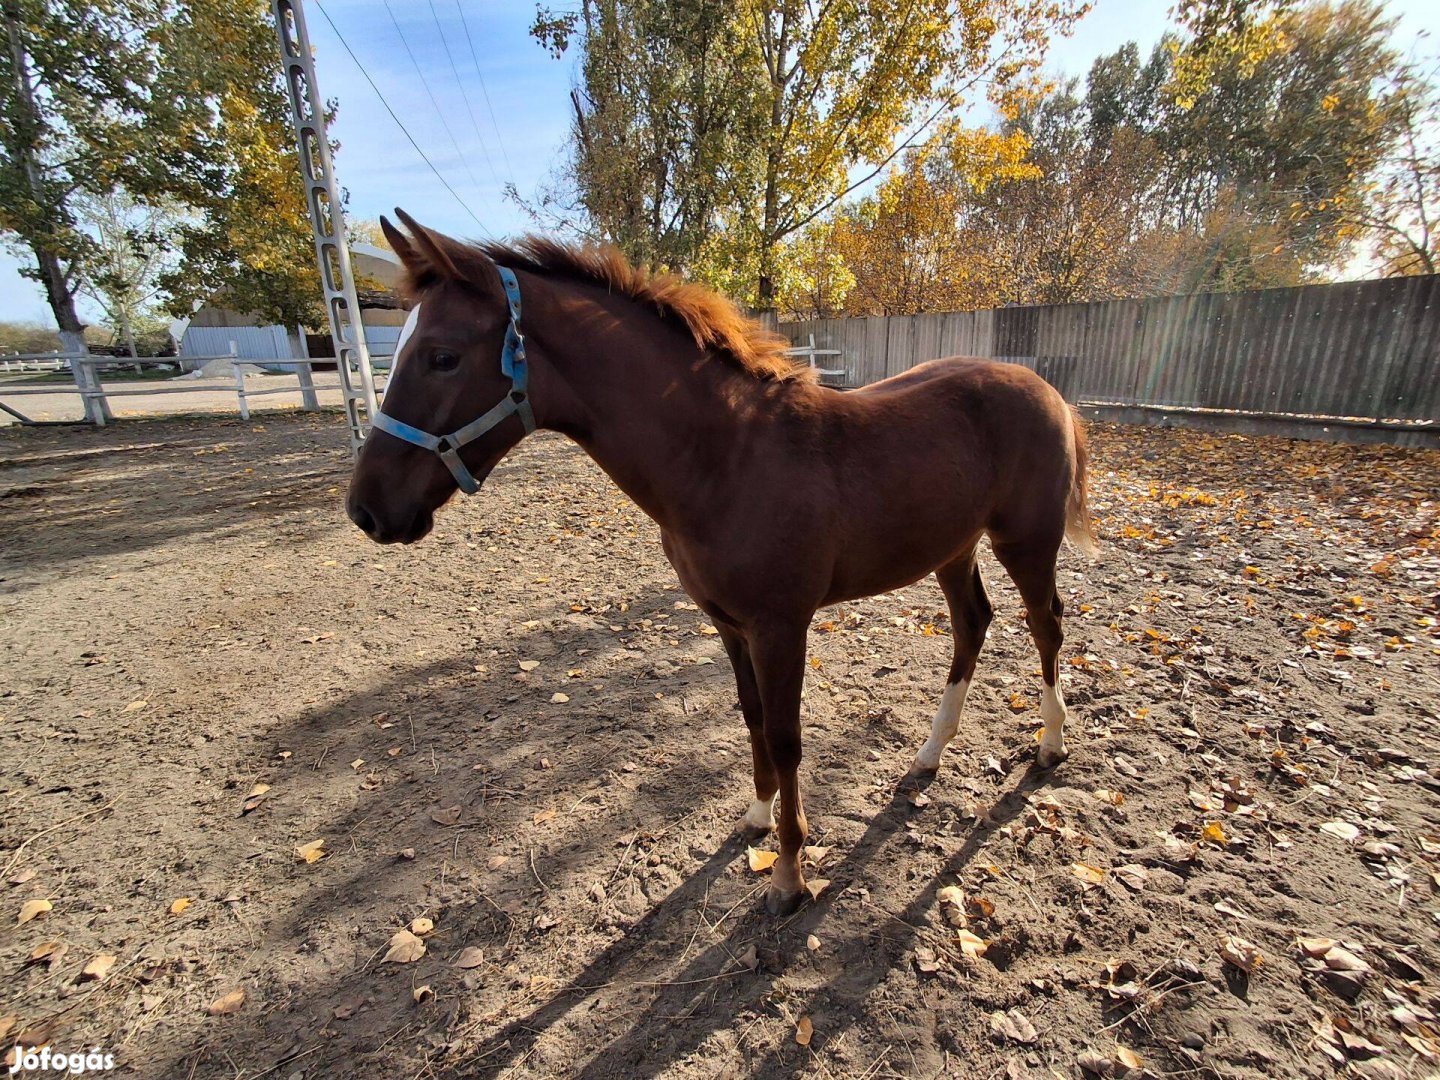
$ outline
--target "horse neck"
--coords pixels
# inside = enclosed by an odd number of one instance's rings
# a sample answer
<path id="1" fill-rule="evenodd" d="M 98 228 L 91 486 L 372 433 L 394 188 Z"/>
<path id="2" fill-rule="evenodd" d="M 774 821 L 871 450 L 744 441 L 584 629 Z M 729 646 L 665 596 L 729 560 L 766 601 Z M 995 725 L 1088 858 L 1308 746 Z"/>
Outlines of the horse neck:
<path id="1" fill-rule="evenodd" d="M 599 288 L 549 282 L 544 307 L 528 331 L 539 344 L 556 383 L 553 395 L 537 384 L 536 402 L 542 424 L 572 437 L 648 515 L 665 528 L 683 532 L 687 524 L 699 521 L 744 453 L 736 453 L 742 443 L 781 422 L 789 386 L 756 378 L 722 358 L 702 352 L 684 328 L 635 300 L 610 294 Z"/>

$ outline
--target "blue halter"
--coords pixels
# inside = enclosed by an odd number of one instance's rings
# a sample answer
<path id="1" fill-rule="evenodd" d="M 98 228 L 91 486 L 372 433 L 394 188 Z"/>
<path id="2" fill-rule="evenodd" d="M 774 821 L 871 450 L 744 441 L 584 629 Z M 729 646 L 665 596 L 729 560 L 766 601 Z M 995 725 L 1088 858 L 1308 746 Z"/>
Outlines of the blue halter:
<path id="1" fill-rule="evenodd" d="M 518 414 L 527 434 L 535 430 L 535 422 L 528 396 L 528 372 L 523 335 L 520 331 L 521 297 L 518 282 L 513 271 L 506 267 L 497 266 L 507 299 L 510 317 L 501 357 L 501 371 L 511 379 L 511 388 L 504 398 L 484 414 L 448 435 L 435 436 L 391 417 L 382 410 L 370 419 L 373 427 L 406 442 L 437 453 L 450 470 L 460 490 L 467 494 L 475 494 L 480 486 L 460 458 L 459 449 L 485 435 L 509 416 Z M 398 351 L 394 362 L 399 362 Z"/>

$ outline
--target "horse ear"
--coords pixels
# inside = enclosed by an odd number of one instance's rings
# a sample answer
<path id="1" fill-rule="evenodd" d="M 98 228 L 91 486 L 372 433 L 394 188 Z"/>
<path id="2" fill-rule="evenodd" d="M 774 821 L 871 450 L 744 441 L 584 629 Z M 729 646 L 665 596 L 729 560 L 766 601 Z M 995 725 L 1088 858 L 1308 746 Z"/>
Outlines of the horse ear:
<path id="1" fill-rule="evenodd" d="M 442 235 L 432 232 L 420 224 L 398 206 L 394 211 L 410 232 L 421 250 L 420 259 L 427 267 L 442 277 L 452 280 L 460 280 L 462 276 L 451 257 L 445 249 L 445 245 L 452 242 Z"/>
<path id="2" fill-rule="evenodd" d="M 395 253 L 409 270 L 417 270 L 423 267 L 424 261 L 423 257 L 415 251 L 408 238 L 393 225 L 383 214 L 379 219 L 382 233 Z"/>

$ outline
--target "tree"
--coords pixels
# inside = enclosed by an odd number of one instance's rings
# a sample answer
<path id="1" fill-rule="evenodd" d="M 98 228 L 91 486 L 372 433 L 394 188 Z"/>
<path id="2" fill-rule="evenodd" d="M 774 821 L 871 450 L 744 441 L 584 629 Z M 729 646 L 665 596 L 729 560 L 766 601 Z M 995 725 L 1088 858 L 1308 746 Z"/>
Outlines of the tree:
<path id="1" fill-rule="evenodd" d="M 577 34 L 583 43 L 580 86 L 574 90 L 570 170 L 550 199 L 573 208 L 636 262 L 679 271 L 693 268 L 727 190 L 750 165 L 749 145 L 756 136 L 751 108 L 754 72 L 740 25 L 727 5 L 708 0 L 586 0 L 578 14 L 558 16 L 541 11 L 531 33 L 559 56 Z"/>
<path id="2" fill-rule="evenodd" d="M 1371 244 L 1382 274 L 1392 276 L 1435 273 L 1440 262 L 1440 124 L 1440 89 L 1437 85 L 1437 69 L 1409 61 L 1390 80 L 1389 95 L 1400 134 L 1383 159 L 1364 196 L 1348 200 L 1339 207 L 1339 215 L 1352 228 L 1363 232 Z"/>
<path id="3" fill-rule="evenodd" d="M 73 302 L 82 282 L 110 273 L 103 250 L 77 218 L 77 200 L 127 197 L 142 205 L 181 204 L 195 213 L 175 233 L 184 262 L 159 277 L 172 308 L 187 312 L 195 299 L 222 288 L 239 304 L 288 322 L 318 314 L 319 288 L 288 119 L 288 107 L 275 60 L 275 39 L 265 6 L 250 0 L 0 0 L 6 47 L 0 57 L 0 233 L 36 263 L 28 273 L 41 283 L 67 349 L 83 347 L 82 324 Z"/>
<path id="4" fill-rule="evenodd" d="M 324 320 L 321 289 L 286 93 L 275 56 L 276 41 L 267 6 L 248 0 L 180 0 L 157 31 L 157 50 L 162 59 L 156 80 L 155 100 L 168 103 L 164 117 L 177 133 L 157 146 L 158 160 L 175 164 L 177 195 L 197 213 L 177 234 L 183 262 L 162 279 L 172 313 L 185 315 L 196 302 L 221 292 L 229 306 L 281 325 L 316 324 Z"/>
<path id="5" fill-rule="evenodd" d="M 2 0 L 6 47 L 0 57 L 0 231 L 17 250 L 34 258 L 35 266 L 21 271 L 42 284 L 65 351 L 84 351 L 83 325 L 74 306 L 83 264 L 93 247 L 78 225 L 70 204 L 76 193 L 102 194 L 111 190 L 132 157 L 144 113 L 147 82 L 154 65 L 134 32 L 140 13 L 124 0 L 95 4 L 58 0 Z"/>
<path id="6" fill-rule="evenodd" d="M 78 274 L 78 289 L 100 307 L 133 356 L 137 356 L 136 333 L 143 325 L 154 321 L 162 278 L 178 261 L 172 246 L 174 232 L 183 219 L 183 209 L 171 199 L 157 198 L 147 205 L 141 203 L 121 188 L 104 194 L 76 193 L 71 206 L 78 226 L 90 237 L 90 256 L 81 264 Z"/>
<path id="7" fill-rule="evenodd" d="M 1170 214 L 1192 229 L 1223 202 L 1235 202 L 1250 220 L 1273 234 L 1294 259 L 1301 278 L 1345 261 L 1358 234 L 1341 209 L 1364 199 L 1368 181 L 1399 133 L 1399 116 L 1383 85 L 1401 62 L 1390 42 L 1394 24 L 1369 0 L 1346 0 L 1340 4 L 1312 3 L 1276 16 L 1281 43 L 1257 59 L 1234 51 L 1210 59 L 1208 83 L 1190 93 L 1177 80 L 1157 138 L 1174 163 L 1168 175 Z M 1218 267 L 1217 272 L 1244 286 L 1243 266 Z"/>
<path id="8" fill-rule="evenodd" d="M 777 295 L 784 243 L 955 115 L 983 82 L 992 101 L 1005 102 L 1039 63 L 1051 33 L 1066 31 L 1085 6 L 1073 0 L 839 0 L 816 6 L 795 0 L 743 0 L 735 4 L 680 4 L 704 14 L 704 19 L 647 19 L 648 4 L 585 0 L 579 13 L 567 16 L 541 11 L 534 33 L 558 54 L 577 36 L 587 55 L 581 66 L 584 90 L 571 147 L 574 180 L 598 233 L 625 245 L 649 215 L 649 236 L 668 218 L 656 196 L 663 181 L 670 205 L 689 207 L 692 226 L 684 250 L 709 279 L 739 282 L 739 297 L 768 307 Z M 652 57 L 695 56 L 702 45 L 715 48 L 705 80 L 686 78 L 687 64 L 667 87 L 662 118 L 635 103 L 647 100 Z M 723 103 L 725 122 L 711 130 L 716 101 Z M 671 170 L 673 160 L 698 164 Z"/>
<path id="9" fill-rule="evenodd" d="M 55 329 L 37 323 L 23 322 L 0 322 L 0 355 L 47 353 L 55 352 L 60 345 Z"/>

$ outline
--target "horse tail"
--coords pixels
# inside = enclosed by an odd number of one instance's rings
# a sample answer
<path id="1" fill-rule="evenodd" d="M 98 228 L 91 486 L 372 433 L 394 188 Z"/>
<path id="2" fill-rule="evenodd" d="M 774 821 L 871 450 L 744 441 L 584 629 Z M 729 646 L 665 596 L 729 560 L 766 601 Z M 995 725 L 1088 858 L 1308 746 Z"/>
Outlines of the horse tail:
<path id="1" fill-rule="evenodd" d="M 1087 483 L 1088 451 L 1084 423 L 1073 407 L 1070 411 L 1075 467 L 1066 509 L 1066 537 L 1074 547 L 1090 558 L 1097 558 L 1099 553 L 1088 503 Z"/>

